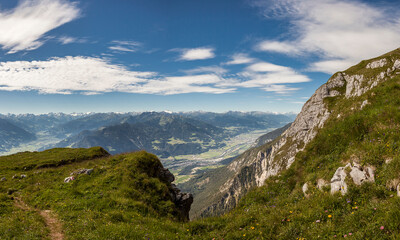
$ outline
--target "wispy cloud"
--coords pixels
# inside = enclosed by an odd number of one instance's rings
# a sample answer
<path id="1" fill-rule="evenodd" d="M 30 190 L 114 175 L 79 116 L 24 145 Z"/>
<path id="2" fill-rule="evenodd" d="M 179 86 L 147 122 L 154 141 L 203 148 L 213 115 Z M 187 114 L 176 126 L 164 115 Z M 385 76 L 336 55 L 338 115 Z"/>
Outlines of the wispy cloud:
<path id="1" fill-rule="evenodd" d="M 215 94 L 230 93 L 236 91 L 236 87 L 223 87 L 217 85 L 225 80 L 219 76 L 212 74 L 203 74 L 201 75 L 178 76 L 170 77 L 166 77 L 162 79 L 148 81 L 147 83 L 133 88 L 133 92 L 147 93 L 150 94 L 160 94 L 169 95 L 173 94 L 196 93 L 210 93 Z"/>
<path id="2" fill-rule="evenodd" d="M 68 44 L 77 43 L 86 43 L 87 41 L 86 39 L 73 37 L 69 36 L 63 36 L 56 39 L 60 42 L 60 43 L 64 45 Z"/>
<path id="3" fill-rule="evenodd" d="M 100 58 L 86 57 L 75 57 L 53 58 L 46 61 L 28 61 L 0 62 L 0 90 L 11 91 L 26 91 L 35 90 L 47 94 L 66 94 L 79 93 L 89 95 L 110 92 L 144 93 L 153 94 L 177 94 L 198 92 L 218 94 L 232 92 L 237 89 L 221 84 L 227 80 L 215 74 L 206 74 L 179 76 L 161 76 L 157 73 L 151 72 L 145 72 L 131 71 L 124 66 L 112 64 L 108 60 Z"/>
<path id="4" fill-rule="evenodd" d="M 378 7 L 352 0 L 259 0 L 252 0 L 253 5 L 261 8 L 265 16 L 269 18 L 279 18 L 288 19 L 292 26 L 289 38 L 279 41 L 272 39 L 264 41 L 257 45 L 257 48 L 262 51 L 279 52 L 285 54 L 315 54 L 321 59 L 311 64 L 310 70 L 331 73 L 344 69 L 358 62 L 363 59 L 371 58 L 392 50 L 400 46 L 400 22 L 399 11 L 397 6 L 390 8 Z"/>
<path id="5" fill-rule="evenodd" d="M 246 67 L 243 72 L 236 74 L 228 74 L 228 70 L 218 66 L 208 66 L 182 71 L 184 74 L 177 76 L 167 76 L 155 72 L 133 71 L 125 66 L 111 63 L 109 58 L 85 57 L 81 56 L 73 57 L 69 56 L 61 58 L 52 58 L 45 61 L 18 61 L 0 62 L 0 90 L 7 91 L 36 91 L 46 94 L 80 94 L 91 95 L 112 92 L 139 93 L 168 95 L 190 93 L 203 93 L 218 94 L 235 92 L 240 88 L 258 88 L 268 92 L 273 92 L 283 94 L 300 89 L 287 85 L 310 81 L 307 77 L 287 67 L 265 62 L 258 62 Z"/>
<path id="6" fill-rule="evenodd" d="M 231 58 L 232 59 L 224 64 L 229 65 L 233 65 L 244 64 L 248 64 L 254 62 L 255 60 L 254 58 L 250 58 L 247 54 L 243 53 L 236 53 L 238 54 L 234 54 Z"/>
<path id="7" fill-rule="evenodd" d="M 177 60 L 186 61 L 201 60 L 213 58 L 215 57 L 215 52 L 214 54 L 215 49 L 210 47 L 198 47 L 200 48 L 182 49 L 173 49 L 170 51 L 176 51 L 181 53 L 181 54 Z"/>
<path id="8" fill-rule="evenodd" d="M 47 32 L 73 20 L 79 17 L 80 13 L 76 3 L 63 0 L 25 0 L 20 2 L 16 8 L 9 10 L 0 10 L 0 44 L 3 50 L 7 50 L 9 54 L 24 50 L 32 50 L 36 49 L 44 44 L 45 40 L 43 37 Z"/>
<path id="9" fill-rule="evenodd" d="M 111 42 L 112 46 L 109 47 L 109 49 L 117 52 L 136 52 L 142 45 L 142 43 L 134 41 L 122 41 L 116 40 Z"/>
<path id="10" fill-rule="evenodd" d="M 263 51 L 277 52 L 281 53 L 290 54 L 297 54 L 301 52 L 302 50 L 301 48 L 293 43 L 289 42 L 284 42 L 265 40 L 267 41 L 263 41 L 256 46 L 256 50 Z"/>
<path id="11" fill-rule="evenodd" d="M 308 77 L 302 74 L 298 73 L 290 67 L 282 66 L 266 62 L 259 62 L 251 65 L 246 68 L 246 71 L 240 73 L 241 78 L 245 80 L 237 84 L 237 86 L 249 88 L 260 88 L 266 91 L 280 93 L 289 93 L 287 92 L 298 90 L 299 88 L 288 87 L 288 86 L 284 84 L 294 84 L 307 82 L 311 81 Z"/>
<path id="12" fill-rule="evenodd" d="M 66 57 L 64 58 L 53 58 L 46 61 L 26 61 L 4 62 L 0 62 L 0 89 L 8 91 L 19 91 L 36 90 L 42 93 L 67 94 L 79 91 L 89 93 L 118 91 L 123 93 L 133 85 L 147 81 L 149 77 L 153 77 L 157 74 L 150 72 L 140 72 L 130 71 L 123 66 L 110 64 L 107 60 L 98 58 L 82 57 Z"/>
<path id="13" fill-rule="evenodd" d="M 188 74 L 195 74 L 212 73 L 218 75 L 222 75 L 228 72 L 228 70 L 219 66 L 202 66 L 204 67 L 199 67 L 194 69 L 186 70 L 182 71 Z"/>

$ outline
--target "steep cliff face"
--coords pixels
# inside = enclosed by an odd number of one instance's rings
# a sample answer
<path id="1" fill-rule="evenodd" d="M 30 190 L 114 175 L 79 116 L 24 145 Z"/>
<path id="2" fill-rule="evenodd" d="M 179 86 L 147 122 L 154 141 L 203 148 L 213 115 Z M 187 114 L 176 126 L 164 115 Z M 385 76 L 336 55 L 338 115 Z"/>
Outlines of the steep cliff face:
<path id="1" fill-rule="evenodd" d="M 234 207 L 242 196 L 250 189 L 257 186 L 262 186 L 267 178 L 277 175 L 283 170 L 289 168 L 294 161 L 297 153 L 303 150 L 308 143 L 315 137 L 318 131 L 330 117 L 340 117 L 340 114 L 336 116 L 331 116 L 330 105 L 331 99 L 357 97 L 375 87 L 380 83 L 400 74 L 400 48 L 394 51 L 377 58 L 361 62 L 357 65 L 350 68 L 343 72 L 339 72 L 335 74 L 329 79 L 327 83 L 322 85 L 305 104 L 296 119 L 288 129 L 279 137 L 272 142 L 258 148 L 251 149 L 236 159 L 227 167 L 227 171 L 231 173 L 232 177 L 228 178 L 218 190 L 221 197 L 209 206 L 203 209 L 201 216 L 213 215 L 218 214 Z M 369 102 L 362 102 L 360 109 Z"/>

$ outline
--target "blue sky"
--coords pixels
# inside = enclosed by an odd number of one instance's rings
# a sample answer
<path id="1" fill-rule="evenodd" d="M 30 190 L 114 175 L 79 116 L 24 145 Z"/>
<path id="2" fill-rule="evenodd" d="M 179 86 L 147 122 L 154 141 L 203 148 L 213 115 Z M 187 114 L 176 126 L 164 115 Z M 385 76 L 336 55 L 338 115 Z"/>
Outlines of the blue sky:
<path id="1" fill-rule="evenodd" d="M 0 6 L 0 113 L 96 112 L 161 111 L 194 111 L 198 110 L 222 112 L 232 110 L 245 111 L 298 112 L 304 103 L 320 85 L 326 82 L 332 73 L 346 69 L 364 59 L 371 58 L 400 47 L 400 28 L 399 1 L 306 0 L 129 0 L 87 0 L 83 1 L 57 0 L 1 0 Z"/>

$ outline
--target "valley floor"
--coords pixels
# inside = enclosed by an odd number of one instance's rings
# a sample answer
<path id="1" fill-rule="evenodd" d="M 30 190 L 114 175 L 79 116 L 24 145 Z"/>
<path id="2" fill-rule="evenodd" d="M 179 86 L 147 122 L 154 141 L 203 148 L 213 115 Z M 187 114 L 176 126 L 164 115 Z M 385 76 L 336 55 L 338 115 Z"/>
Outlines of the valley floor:
<path id="1" fill-rule="evenodd" d="M 187 181 L 199 172 L 203 170 L 216 168 L 222 165 L 226 165 L 225 160 L 236 157 L 251 147 L 257 138 L 266 133 L 275 129 L 273 127 L 265 130 L 257 130 L 241 134 L 224 141 L 225 147 L 210 150 L 204 153 L 195 155 L 183 155 L 167 158 L 169 159 L 161 159 L 164 166 L 169 169 L 176 177 L 175 183 L 179 184 Z"/>

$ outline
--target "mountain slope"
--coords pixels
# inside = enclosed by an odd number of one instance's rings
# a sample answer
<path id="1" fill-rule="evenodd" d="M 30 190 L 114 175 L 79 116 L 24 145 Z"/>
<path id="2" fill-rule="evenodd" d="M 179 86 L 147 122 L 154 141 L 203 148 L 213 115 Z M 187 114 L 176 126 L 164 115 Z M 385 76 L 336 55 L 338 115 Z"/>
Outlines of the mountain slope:
<path id="1" fill-rule="evenodd" d="M 204 152 L 211 148 L 216 148 L 222 145 L 217 142 L 228 135 L 221 129 L 197 120 L 176 115 L 161 113 L 144 113 L 137 116 L 132 116 L 124 120 L 124 123 L 112 126 L 105 127 L 92 131 L 84 131 L 77 135 L 68 138 L 55 145 L 58 147 L 86 147 L 101 146 L 107 149 L 112 153 L 119 153 L 145 149 L 154 153 L 162 157 L 168 157 L 172 155 L 179 155 L 194 154 Z"/>
<path id="2" fill-rule="evenodd" d="M 75 134 L 85 130 L 91 130 L 96 129 L 100 127 L 106 126 L 113 125 L 123 122 L 124 119 L 132 115 L 128 113 L 125 114 L 111 113 L 96 113 L 69 121 L 65 123 L 61 124 L 54 129 L 54 131 L 58 131 L 67 134 Z"/>
<path id="3" fill-rule="evenodd" d="M 5 151 L 10 148 L 13 147 L 17 146 L 21 143 L 28 142 L 33 140 L 36 138 L 35 135 L 21 128 L 16 126 L 8 121 L 0 118 L 0 152 Z"/>
<path id="4" fill-rule="evenodd" d="M 214 202 L 209 206 L 204 206 L 202 215 L 212 215 L 219 214 L 233 208 L 244 194 L 254 187 L 263 185 L 266 179 L 277 175 L 292 165 L 295 159 L 296 154 L 304 149 L 315 137 L 320 129 L 322 129 L 328 119 L 340 117 L 340 109 L 337 109 L 336 115 L 333 113 L 335 104 L 342 102 L 349 104 L 354 102 L 353 111 L 359 110 L 363 104 L 368 104 L 368 101 L 364 103 L 365 99 L 365 93 L 387 81 L 397 79 L 400 72 L 400 49 L 394 51 L 377 58 L 365 61 L 345 71 L 334 74 L 327 83 L 321 86 L 305 104 L 296 119 L 292 124 L 281 136 L 271 143 L 248 151 L 236 159 L 224 170 L 220 174 L 227 176 L 222 186 L 218 186 L 208 183 L 211 188 L 210 192 L 217 192 L 213 196 L 214 199 L 208 199 L 208 202 Z M 363 100 L 356 100 L 356 98 L 364 96 Z M 207 183 L 203 188 L 208 188 Z"/>
<path id="5" fill-rule="evenodd" d="M 266 144 L 272 141 L 278 137 L 291 126 L 292 123 L 290 123 L 280 128 L 276 129 L 273 131 L 267 133 L 259 137 L 254 143 L 255 147 L 258 147 Z"/>
<path id="6" fill-rule="evenodd" d="M 52 149 L 41 152 L 26 152 L 3 157 L 0 157 L 0 176 L 1 180 L 0 191 L 0 239 L 47 239 L 46 227 L 39 213 L 51 211 L 62 225 L 63 232 L 67 239 L 140 239 L 146 237 L 158 239 L 163 238 L 172 239 L 176 233 L 175 229 L 182 233 L 184 229 L 180 222 L 187 220 L 192 199 L 190 194 L 181 193 L 172 183 L 174 176 L 166 169 L 162 165 L 156 156 L 145 152 L 139 152 L 115 156 L 111 156 L 103 149 L 98 147 L 89 149 Z"/>

